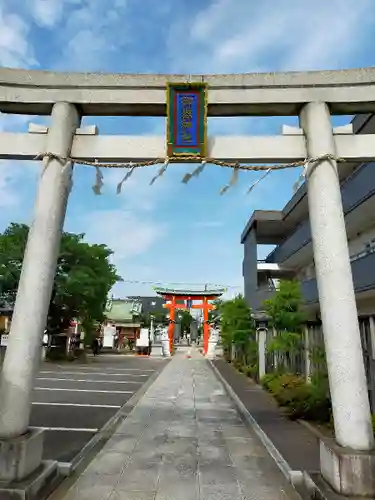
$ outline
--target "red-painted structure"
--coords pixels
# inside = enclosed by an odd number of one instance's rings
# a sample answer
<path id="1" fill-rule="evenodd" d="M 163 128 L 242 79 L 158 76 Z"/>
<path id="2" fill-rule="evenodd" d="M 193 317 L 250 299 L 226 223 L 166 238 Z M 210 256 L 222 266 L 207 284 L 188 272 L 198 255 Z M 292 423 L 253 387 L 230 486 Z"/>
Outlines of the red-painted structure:
<path id="1" fill-rule="evenodd" d="M 163 306 L 169 310 L 169 325 L 168 332 L 170 344 L 170 349 L 172 354 L 174 331 L 174 326 L 176 322 L 176 309 L 190 309 L 187 304 L 189 302 L 199 301 L 201 303 L 191 305 L 191 309 L 203 309 L 203 316 L 204 324 L 203 328 L 204 350 L 204 354 L 206 354 L 208 349 L 208 343 L 210 332 L 210 328 L 208 319 L 209 311 L 214 309 L 215 307 L 210 301 L 217 299 L 226 291 L 225 289 L 207 290 L 201 291 L 177 290 L 162 288 L 154 288 L 157 294 L 163 297 L 166 302 Z"/>

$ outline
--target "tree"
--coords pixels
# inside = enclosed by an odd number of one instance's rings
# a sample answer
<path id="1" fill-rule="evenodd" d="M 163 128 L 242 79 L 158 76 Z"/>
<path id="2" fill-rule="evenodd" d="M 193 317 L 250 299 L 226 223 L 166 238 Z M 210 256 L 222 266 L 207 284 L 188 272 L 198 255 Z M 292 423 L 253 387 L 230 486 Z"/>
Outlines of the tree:
<path id="1" fill-rule="evenodd" d="M 222 303 L 223 305 L 223 300 L 221 299 L 217 299 L 213 301 L 212 300 L 212 305 L 216 308 L 214 309 L 209 311 L 209 320 L 210 322 L 218 320 L 220 316 L 220 310 Z"/>
<path id="2" fill-rule="evenodd" d="M 192 316 L 188 310 L 182 310 L 179 314 L 179 318 L 181 329 L 181 333 L 184 333 L 190 331 L 190 326 L 194 318 Z"/>
<path id="3" fill-rule="evenodd" d="M 219 307 L 222 340 L 224 349 L 228 355 L 231 351 L 232 344 L 235 345 L 241 359 L 241 363 L 255 366 L 256 362 L 256 348 L 254 323 L 251 316 L 251 310 L 242 296 L 238 295 L 234 299 L 222 302 Z"/>
<path id="4" fill-rule="evenodd" d="M 296 370 L 295 359 L 302 348 L 302 327 L 305 317 L 302 308 L 303 301 L 299 282 L 295 280 L 281 280 L 278 289 L 272 298 L 264 302 L 264 307 L 271 320 L 271 325 L 276 329 L 277 335 L 274 339 L 268 346 L 269 352 L 277 352 L 279 359 L 279 366 L 284 369 L 289 369 Z"/>
<path id="5" fill-rule="evenodd" d="M 154 326 L 155 326 L 159 324 L 165 324 L 167 321 L 167 314 L 168 314 L 167 310 L 163 311 L 155 311 L 151 313 L 147 313 L 147 314 L 144 313 L 140 315 L 140 320 L 143 327 L 148 328 L 150 327 L 151 323 L 151 316 L 153 317 L 154 321 Z"/>
<path id="6" fill-rule="evenodd" d="M 66 329 L 74 317 L 80 319 L 86 331 L 94 328 L 95 323 L 102 321 L 108 294 L 113 285 L 122 278 L 117 275 L 115 266 L 110 263 L 109 259 L 113 252 L 105 245 L 90 244 L 83 241 L 84 234 L 63 233 L 61 243 L 60 250 L 47 321 L 47 329 L 50 334 L 58 333 Z M 0 263 L 2 290 L 2 296 L 10 298 L 14 301 L 20 276 L 22 261 L 29 229 L 27 225 L 12 223 L 0 236 Z"/>

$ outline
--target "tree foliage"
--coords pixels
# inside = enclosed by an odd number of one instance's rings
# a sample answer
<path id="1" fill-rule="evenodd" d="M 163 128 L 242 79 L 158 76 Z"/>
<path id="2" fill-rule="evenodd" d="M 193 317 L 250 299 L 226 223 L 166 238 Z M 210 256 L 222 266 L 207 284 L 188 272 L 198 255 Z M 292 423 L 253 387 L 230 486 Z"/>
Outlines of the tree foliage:
<path id="1" fill-rule="evenodd" d="M 179 314 L 179 320 L 181 328 L 181 333 L 185 333 L 190 331 L 190 326 L 194 318 L 192 316 L 189 310 L 182 310 Z"/>
<path id="2" fill-rule="evenodd" d="M 210 323 L 212 321 L 214 322 L 219 319 L 221 307 L 223 303 L 223 300 L 221 299 L 217 299 L 213 301 L 212 300 L 212 305 L 216 308 L 214 309 L 209 311 L 209 319 Z"/>
<path id="3" fill-rule="evenodd" d="M 264 302 L 265 311 L 271 317 L 271 323 L 277 330 L 282 331 L 299 332 L 304 321 L 305 317 L 301 307 L 302 305 L 302 297 L 300 283 L 295 280 L 281 280 L 278 289 L 272 298 Z"/>
<path id="4" fill-rule="evenodd" d="M 233 360 L 233 354 L 235 363 L 252 373 L 257 371 L 257 347 L 255 333 L 255 326 L 251 314 L 251 310 L 248 306 L 243 296 L 239 295 L 231 300 L 221 302 L 218 308 L 218 312 L 220 317 L 221 333 L 224 351 L 227 358 Z M 232 350 L 234 345 L 234 351 Z"/>
<path id="5" fill-rule="evenodd" d="M 151 313 L 147 313 L 141 314 L 140 318 L 142 326 L 148 329 L 151 325 L 151 316 L 153 316 L 154 320 L 154 326 L 158 325 L 159 324 L 165 324 L 167 321 L 167 314 L 168 314 L 167 310 L 163 311 L 155 311 Z"/>
<path id="6" fill-rule="evenodd" d="M 117 274 L 115 266 L 109 262 L 109 258 L 113 252 L 105 245 L 90 244 L 83 241 L 84 234 L 74 234 L 65 232 L 62 236 L 60 250 L 47 322 L 47 330 L 51 333 L 59 333 L 68 327 L 71 319 L 78 317 L 87 328 L 92 328 L 95 323 L 102 321 L 108 294 L 113 285 L 121 279 Z M 27 225 L 12 223 L 0 236 L 0 262 L 1 294 L 3 300 L 14 301 L 20 276 L 23 256 L 26 244 L 29 229 Z"/>
<path id="7" fill-rule="evenodd" d="M 306 316 L 302 310 L 302 296 L 299 281 L 290 280 L 281 280 L 278 289 L 272 298 L 264 302 L 265 311 L 269 315 L 271 325 L 277 330 L 277 335 L 267 347 L 269 352 L 275 352 L 278 356 L 279 367 L 284 370 L 295 370 L 296 358 L 303 348 L 302 341 L 302 326 Z"/>
<path id="8" fill-rule="evenodd" d="M 222 302 L 219 307 L 219 312 L 221 320 L 221 332 L 223 340 L 226 344 L 237 343 L 244 343 L 254 332 L 254 325 L 251 316 L 251 310 L 247 305 L 244 298 L 240 295 L 234 298 L 234 299 Z"/>

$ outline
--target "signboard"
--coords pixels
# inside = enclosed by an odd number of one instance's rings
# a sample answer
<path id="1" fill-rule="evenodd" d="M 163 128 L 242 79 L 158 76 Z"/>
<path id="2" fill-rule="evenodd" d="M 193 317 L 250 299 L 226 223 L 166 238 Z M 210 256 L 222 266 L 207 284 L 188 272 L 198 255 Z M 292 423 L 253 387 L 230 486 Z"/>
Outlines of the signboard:
<path id="1" fill-rule="evenodd" d="M 170 158 L 180 158 L 184 156 L 206 157 L 206 139 L 207 117 L 207 87 L 205 83 L 168 83 L 167 90 L 167 153 Z"/>
<path id="2" fill-rule="evenodd" d="M 114 344 L 114 338 L 116 334 L 116 328 L 112 326 L 105 326 L 103 330 L 103 347 L 106 347 L 113 348 Z"/>
<path id="3" fill-rule="evenodd" d="M 149 332 L 148 328 L 141 328 L 139 337 L 136 340 L 136 347 L 148 347 L 149 345 Z"/>
<path id="4" fill-rule="evenodd" d="M 1 336 L 0 334 L 1 341 L 0 345 L 4 347 L 6 347 L 8 344 L 9 334 L 2 334 Z"/>

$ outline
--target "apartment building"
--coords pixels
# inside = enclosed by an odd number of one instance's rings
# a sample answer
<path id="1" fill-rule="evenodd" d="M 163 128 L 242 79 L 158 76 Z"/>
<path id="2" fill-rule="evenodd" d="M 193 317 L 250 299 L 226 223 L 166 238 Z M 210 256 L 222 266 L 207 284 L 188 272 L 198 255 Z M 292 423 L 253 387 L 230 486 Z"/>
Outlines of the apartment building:
<path id="1" fill-rule="evenodd" d="M 301 282 L 301 288 L 307 313 L 309 337 L 323 340 L 320 318 L 319 302 L 313 255 L 308 209 L 306 186 L 302 185 L 282 210 L 255 210 L 242 233 L 241 241 L 244 246 L 243 273 L 245 298 L 257 316 L 262 316 L 263 302 L 274 294 L 278 280 L 296 278 Z M 359 321 L 360 330 L 371 408 L 375 412 L 375 163 L 357 164 L 347 162 L 339 164 L 338 170 L 340 178 L 342 199 Z M 375 115 L 357 115 L 352 122 L 354 134 L 375 134 Z M 275 245 L 273 249 L 262 262 L 258 258 L 258 245 Z"/>
<path id="2" fill-rule="evenodd" d="M 306 188 L 303 184 L 282 210 L 254 211 L 242 234 L 241 241 L 244 246 L 243 270 L 245 297 L 253 310 L 261 310 L 263 301 L 271 296 L 279 279 L 298 278 L 301 282 L 301 287 L 306 307 L 312 317 L 319 317 L 319 304 L 313 257 Z M 339 163 L 342 198 L 346 224 L 349 248 L 352 264 L 353 279 L 359 316 L 375 316 L 375 163 L 356 164 L 348 163 Z M 352 122 L 354 133 L 375 133 L 375 115 L 357 115 Z M 271 253 L 262 261 L 258 260 L 258 245 L 276 245 Z"/>

